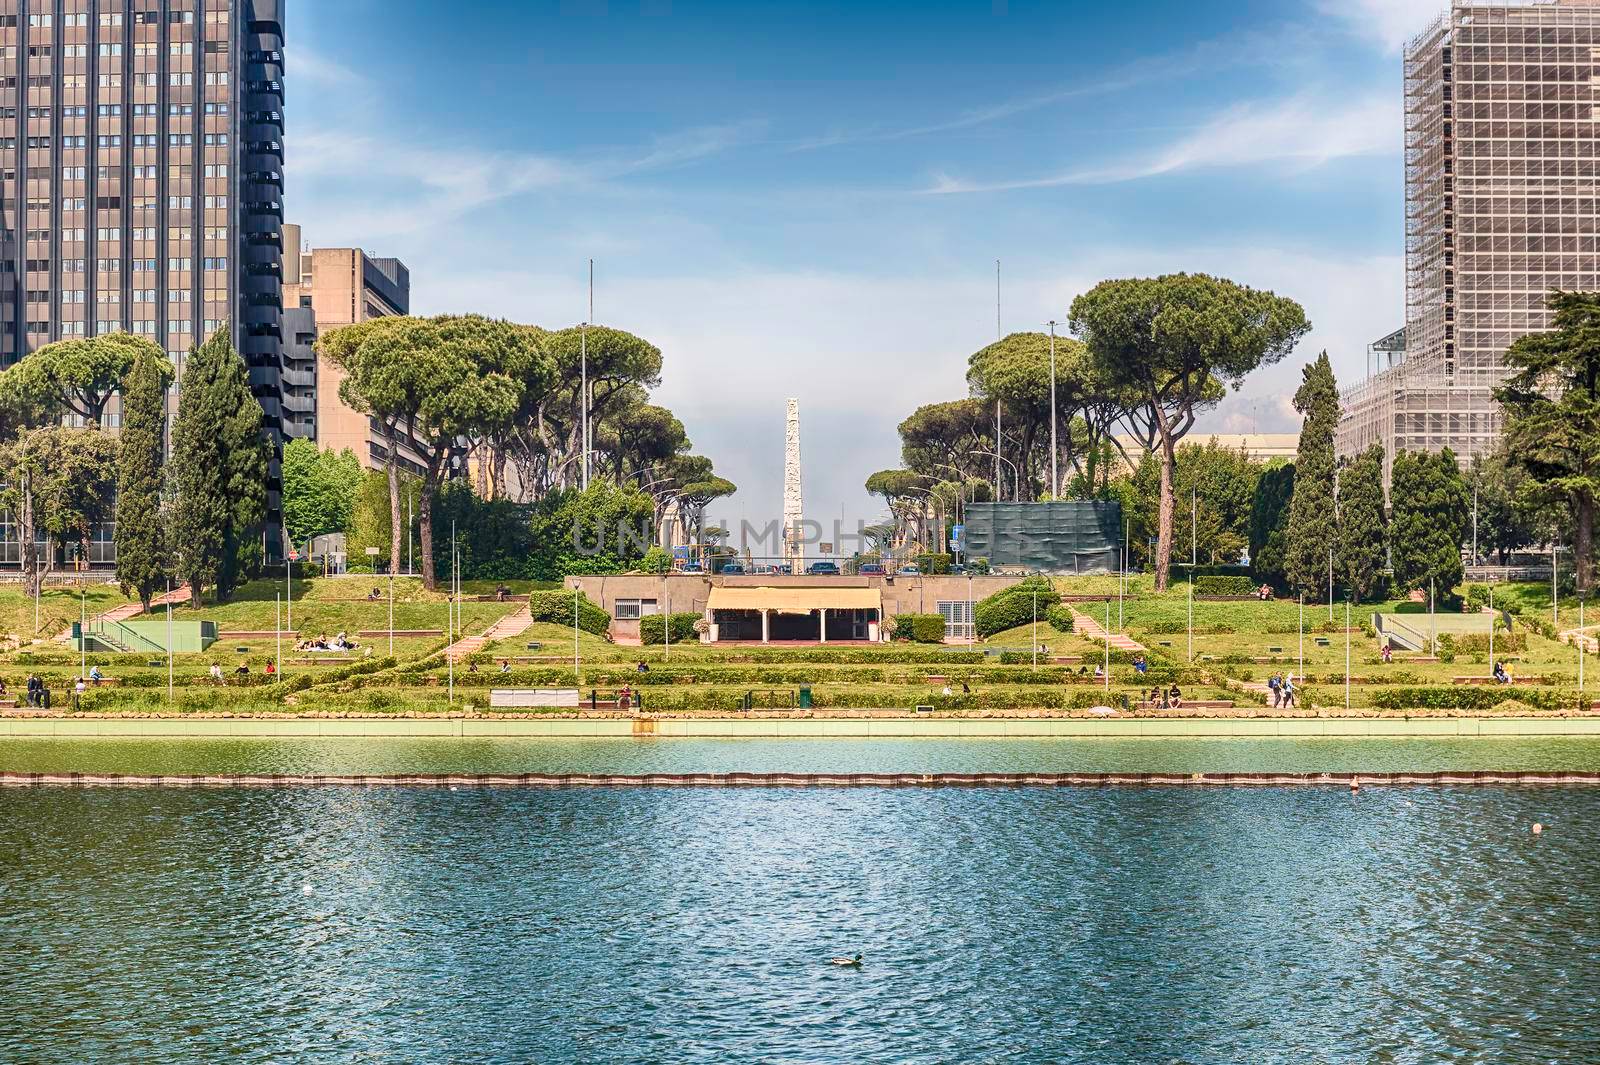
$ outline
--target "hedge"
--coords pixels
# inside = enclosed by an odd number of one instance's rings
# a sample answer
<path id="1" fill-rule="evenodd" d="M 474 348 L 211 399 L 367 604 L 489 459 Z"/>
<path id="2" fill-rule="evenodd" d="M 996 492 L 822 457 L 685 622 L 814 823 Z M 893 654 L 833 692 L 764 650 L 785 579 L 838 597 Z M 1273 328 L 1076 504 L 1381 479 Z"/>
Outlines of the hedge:
<path id="1" fill-rule="evenodd" d="M 1442 709 L 1489 710 L 1504 702 L 1515 700 L 1543 710 L 1555 710 L 1573 701 L 1556 691 L 1500 686 L 1451 686 L 1447 687 L 1417 687 L 1381 689 L 1373 693 L 1372 706 L 1381 709 Z"/>
<path id="2" fill-rule="evenodd" d="M 1251 577 L 1243 575 L 1201 575 L 1194 578 L 1194 594 L 1201 596 L 1246 596 L 1254 594 L 1258 591 L 1258 587 Z"/>
<path id="3" fill-rule="evenodd" d="M 1060 603 L 1060 595 L 1045 578 L 1030 578 L 993 594 L 975 605 L 975 621 L 978 634 L 984 637 L 1029 623 L 1034 617 L 1035 604 L 1047 614 L 1049 607 Z"/>
<path id="4" fill-rule="evenodd" d="M 896 615 L 894 636 L 898 640 L 929 644 L 938 644 L 943 642 L 946 632 L 946 621 L 942 614 L 924 614 L 911 613 Z"/>
<path id="5" fill-rule="evenodd" d="M 921 553 L 916 556 L 914 561 L 923 575 L 948 575 L 951 571 L 953 562 L 952 555 L 945 553 Z"/>
<path id="6" fill-rule="evenodd" d="M 673 643 L 699 642 L 699 637 L 695 630 L 695 623 L 701 618 L 701 614 L 690 612 L 670 614 L 670 636 Z M 665 642 L 664 635 L 668 627 L 662 614 L 644 616 L 640 622 L 640 635 L 641 643 L 647 645 L 659 645 Z"/>
<path id="7" fill-rule="evenodd" d="M 1046 612 L 1046 621 L 1056 630 L 1063 633 L 1069 633 L 1073 631 L 1074 623 L 1074 617 L 1070 609 L 1061 605 L 1053 605 Z"/>
<path id="8" fill-rule="evenodd" d="M 605 636 L 608 632 L 611 619 L 605 610 L 588 599 L 585 594 L 579 593 L 575 596 L 570 590 L 537 590 L 531 593 L 529 599 L 532 616 L 535 621 L 553 623 L 569 626 L 573 625 L 574 601 L 578 604 L 578 627 L 582 630 L 598 636 Z"/>

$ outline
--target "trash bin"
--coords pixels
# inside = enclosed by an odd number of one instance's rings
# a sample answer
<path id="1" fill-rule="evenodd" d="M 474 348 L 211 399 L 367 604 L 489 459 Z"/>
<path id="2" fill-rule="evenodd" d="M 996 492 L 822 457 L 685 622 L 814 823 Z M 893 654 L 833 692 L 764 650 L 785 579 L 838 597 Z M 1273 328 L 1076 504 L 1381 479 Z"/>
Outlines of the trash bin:
<path id="1" fill-rule="evenodd" d="M 813 707 L 813 702 L 812 689 L 808 686 L 800 686 L 798 693 L 798 707 L 801 709 L 809 709 Z"/>

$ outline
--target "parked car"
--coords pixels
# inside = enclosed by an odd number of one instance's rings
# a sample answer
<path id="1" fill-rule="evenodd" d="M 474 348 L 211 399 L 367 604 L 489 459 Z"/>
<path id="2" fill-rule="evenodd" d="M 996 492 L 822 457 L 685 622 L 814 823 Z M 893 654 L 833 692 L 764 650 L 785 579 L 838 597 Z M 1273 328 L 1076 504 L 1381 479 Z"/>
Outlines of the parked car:
<path id="1" fill-rule="evenodd" d="M 743 575 L 747 572 L 742 562 L 730 562 L 723 565 L 720 570 L 721 575 Z"/>
<path id="2" fill-rule="evenodd" d="M 838 575 L 840 571 L 837 563 L 830 561 L 818 561 L 809 565 L 807 572 L 812 575 Z"/>
<path id="3" fill-rule="evenodd" d="M 699 562 L 687 562 L 679 572 L 696 574 L 702 572 L 702 568 Z"/>
<path id="4" fill-rule="evenodd" d="M 882 575 L 885 571 L 884 566 L 880 563 L 870 562 L 859 565 L 858 573 L 862 575 Z"/>
<path id="5" fill-rule="evenodd" d="M 901 575 L 920 575 L 920 568 L 915 563 L 902 565 L 897 572 Z"/>

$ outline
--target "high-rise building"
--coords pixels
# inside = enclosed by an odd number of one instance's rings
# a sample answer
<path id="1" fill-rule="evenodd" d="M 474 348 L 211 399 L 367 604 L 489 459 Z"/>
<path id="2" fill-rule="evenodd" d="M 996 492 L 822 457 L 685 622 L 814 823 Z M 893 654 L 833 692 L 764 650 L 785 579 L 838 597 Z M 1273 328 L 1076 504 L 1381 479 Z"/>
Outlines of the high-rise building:
<path id="1" fill-rule="evenodd" d="M 1437 451 L 1449 446 L 1464 463 L 1495 448 L 1501 421 L 1491 390 L 1506 379 L 1504 355 L 1516 338 L 1551 327 L 1545 300 L 1551 289 L 1600 289 L 1600 0 L 1458 0 L 1405 51 L 1406 322 L 1404 331 L 1372 347 L 1394 364 L 1346 392 L 1337 448 L 1343 458 L 1383 442 L 1389 459 L 1398 451 Z"/>
<path id="2" fill-rule="evenodd" d="M 353 451 L 367 468 L 385 468 L 390 444 L 377 422 L 345 405 L 338 392 L 345 375 L 327 359 L 315 356 L 310 347 L 317 336 L 336 328 L 381 317 L 410 314 L 410 277 L 406 266 L 396 258 L 374 258 L 358 248 L 303 248 L 300 226 L 285 225 L 284 301 L 287 372 L 285 407 L 295 410 L 296 428 L 289 435 L 309 436 L 325 449 Z M 408 437 L 399 440 L 399 455 L 402 465 L 420 472 L 425 463 Z"/>
<path id="3" fill-rule="evenodd" d="M 180 373 L 187 352 L 225 325 L 248 365 L 251 385 L 265 412 L 265 430 L 281 441 L 281 240 L 283 177 L 283 0 L 0 0 L 0 369 L 52 341 L 126 330 L 150 338 L 169 352 Z M 267 496 L 271 516 L 278 510 L 275 462 Z M 276 549 L 275 519 L 269 515 L 268 552 Z M 107 420 L 113 427 L 120 418 L 114 405 Z"/>

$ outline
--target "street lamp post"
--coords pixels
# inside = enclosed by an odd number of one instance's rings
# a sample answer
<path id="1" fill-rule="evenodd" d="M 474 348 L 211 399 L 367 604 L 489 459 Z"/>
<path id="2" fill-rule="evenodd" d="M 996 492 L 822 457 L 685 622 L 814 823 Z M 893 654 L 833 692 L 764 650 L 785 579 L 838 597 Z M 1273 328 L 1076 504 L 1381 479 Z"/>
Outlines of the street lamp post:
<path id="1" fill-rule="evenodd" d="M 1000 455 L 998 451 L 994 452 L 989 452 L 978 449 L 972 449 L 971 453 L 996 459 L 997 463 L 1001 463 L 1010 468 L 1013 475 L 1015 497 L 1020 501 L 1020 474 L 1016 463 Z M 995 488 L 996 494 L 996 502 L 1000 501 L 1003 494 L 1003 483 L 998 477 Z"/>

